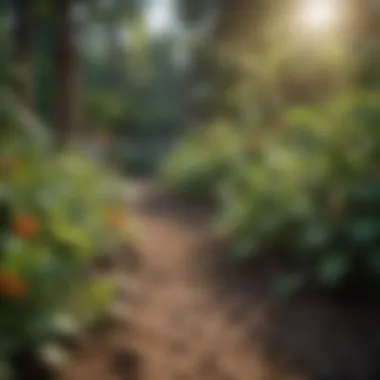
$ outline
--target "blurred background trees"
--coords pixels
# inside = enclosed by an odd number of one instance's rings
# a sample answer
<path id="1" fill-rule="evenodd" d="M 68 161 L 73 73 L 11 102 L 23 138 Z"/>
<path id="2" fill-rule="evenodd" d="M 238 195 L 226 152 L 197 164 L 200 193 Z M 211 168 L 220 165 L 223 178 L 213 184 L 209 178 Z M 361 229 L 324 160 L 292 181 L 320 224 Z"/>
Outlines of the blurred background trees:
<path id="1" fill-rule="evenodd" d="M 11 69 L 12 75 L 3 75 L 3 82 L 12 77 L 13 86 L 24 93 L 42 119 L 54 126 L 61 139 L 74 135 L 98 131 L 117 135 L 119 142 L 123 141 L 123 147 L 115 147 L 114 158 L 122 159 L 120 151 L 130 150 L 149 152 L 165 150 L 168 141 L 181 132 L 192 116 L 188 111 L 193 98 L 208 89 L 205 83 L 194 84 L 199 71 L 195 72 L 194 58 L 216 22 L 218 5 L 215 1 L 192 3 L 185 1 L 176 2 L 132 1 L 66 1 L 58 3 L 39 1 L 24 4 L 3 0 L 1 4 L 2 16 L 2 57 L 3 73 Z M 151 163 L 157 159 L 148 159 Z"/>
<path id="2" fill-rule="evenodd" d="M 232 2 L 220 0 L 196 1 L 151 1 L 115 0 L 111 2 L 78 0 L 60 3 L 37 1 L 20 5 L 17 1 L 1 0 L 2 60 L 2 82 L 11 79 L 14 87 L 33 106 L 40 117 L 53 126 L 61 136 L 91 134 L 102 140 L 107 135 L 117 136 L 117 144 L 112 145 L 109 156 L 131 171 L 152 171 L 162 155 L 181 134 L 216 117 L 251 118 L 264 117 L 274 124 L 284 104 L 314 101 L 332 94 L 338 85 L 343 86 L 349 77 L 369 86 L 376 86 L 378 74 L 377 20 L 378 6 L 375 1 L 348 1 L 341 13 L 342 25 L 335 31 L 317 33 L 297 19 L 297 7 L 301 7 L 303 1 L 245 1 Z M 354 58 L 353 51 L 361 52 Z M 253 97 L 258 104 L 252 106 Z"/>

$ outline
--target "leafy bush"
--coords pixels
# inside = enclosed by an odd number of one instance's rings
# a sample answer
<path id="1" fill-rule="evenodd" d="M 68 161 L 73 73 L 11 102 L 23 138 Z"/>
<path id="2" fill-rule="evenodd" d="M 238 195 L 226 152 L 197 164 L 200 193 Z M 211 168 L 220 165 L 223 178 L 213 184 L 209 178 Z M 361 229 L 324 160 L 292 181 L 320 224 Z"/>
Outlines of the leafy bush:
<path id="1" fill-rule="evenodd" d="M 57 319 L 61 315 L 80 325 L 101 312 L 105 311 L 114 286 L 107 281 L 94 280 L 88 275 L 89 266 L 95 253 L 112 246 L 129 237 L 124 215 L 119 181 L 104 169 L 98 167 L 88 158 L 74 149 L 54 152 L 43 137 L 44 131 L 40 129 L 41 135 L 30 133 L 30 125 L 20 128 L 20 119 L 14 120 L 12 113 L 2 111 L 2 131 L 0 143 L 0 335 L 0 361 L 5 361 L 19 349 L 36 348 L 55 337 L 60 329 Z"/>
<path id="2" fill-rule="evenodd" d="M 214 199 L 220 182 L 228 175 L 243 157 L 242 142 L 237 131 L 227 121 L 217 121 L 206 128 L 196 132 L 177 147 L 168 157 L 164 164 L 162 171 L 162 176 L 167 185 L 177 193 L 187 196 L 202 199 Z"/>
<path id="3" fill-rule="evenodd" d="M 379 169 L 380 159 L 380 96 L 376 93 L 354 93 L 345 95 L 316 106 L 293 108 L 286 113 L 281 127 L 266 131 L 258 144 L 254 144 L 252 159 L 233 172 L 220 193 L 223 205 L 218 220 L 219 228 L 229 236 L 230 246 L 229 251 L 234 258 L 253 259 L 269 253 L 275 253 L 294 270 L 284 281 L 297 287 L 308 283 L 329 288 L 335 287 L 354 278 L 359 284 L 380 282 L 380 177 Z"/>

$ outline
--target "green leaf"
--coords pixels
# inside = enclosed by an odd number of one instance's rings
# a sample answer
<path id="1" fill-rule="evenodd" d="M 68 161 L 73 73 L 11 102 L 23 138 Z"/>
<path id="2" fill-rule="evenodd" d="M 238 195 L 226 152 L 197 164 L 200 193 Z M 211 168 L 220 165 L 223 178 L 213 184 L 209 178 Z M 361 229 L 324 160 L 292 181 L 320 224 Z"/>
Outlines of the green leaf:
<path id="1" fill-rule="evenodd" d="M 67 223 L 58 223 L 51 227 L 55 237 L 59 241 L 68 246 L 72 248 L 72 253 L 77 254 L 80 256 L 85 255 L 92 250 L 92 242 L 90 238 L 86 233 L 84 227 L 76 226 L 71 225 Z"/>
<path id="2" fill-rule="evenodd" d="M 116 286 L 115 283 L 109 280 L 98 280 L 89 284 L 85 293 L 85 297 L 92 311 L 101 312 L 105 310 L 108 306 L 116 290 Z"/>
<path id="3" fill-rule="evenodd" d="M 298 273 L 294 273 L 296 274 L 284 275 L 280 277 L 274 281 L 272 290 L 275 295 L 282 298 L 285 297 L 285 298 L 293 295 L 301 289 L 305 285 L 306 279 L 305 275 Z"/>
<path id="4" fill-rule="evenodd" d="M 343 252 L 330 252 L 326 257 L 322 258 L 318 264 L 316 269 L 318 278 L 323 285 L 329 286 L 333 286 L 340 282 L 347 274 L 351 268 L 351 264 L 350 257 L 347 253 Z"/>
<path id="5" fill-rule="evenodd" d="M 301 238 L 301 248 L 310 249 L 317 249 L 322 247 L 327 244 L 330 237 L 331 233 L 330 229 L 325 225 L 321 224 L 310 224 L 306 229 L 303 236 Z"/>

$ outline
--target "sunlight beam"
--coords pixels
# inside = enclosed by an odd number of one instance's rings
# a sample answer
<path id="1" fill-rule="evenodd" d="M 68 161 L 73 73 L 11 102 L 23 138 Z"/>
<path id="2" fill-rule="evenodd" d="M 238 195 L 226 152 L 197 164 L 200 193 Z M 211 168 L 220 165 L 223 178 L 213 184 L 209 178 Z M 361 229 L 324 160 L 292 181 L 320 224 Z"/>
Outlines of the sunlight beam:
<path id="1" fill-rule="evenodd" d="M 341 1 L 337 0 L 303 0 L 301 7 L 299 16 L 304 28 L 314 31 L 322 32 L 330 29 L 335 27 L 339 22 L 342 11 L 341 6 Z"/>

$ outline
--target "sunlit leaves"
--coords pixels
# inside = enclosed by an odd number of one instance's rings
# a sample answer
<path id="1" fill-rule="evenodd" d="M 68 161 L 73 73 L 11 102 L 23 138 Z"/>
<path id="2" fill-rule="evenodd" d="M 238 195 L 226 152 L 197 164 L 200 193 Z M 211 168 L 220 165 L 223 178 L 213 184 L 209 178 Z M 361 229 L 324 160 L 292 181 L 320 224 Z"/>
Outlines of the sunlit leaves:
<path id="1" fill-rule="evenodd" d="M 115 283 L 107 279 L 99 280 L 92 281 L 83 287 L 82 296 L 84 300 L 85 298 L 88 302 L 85 309 L 83 308 L 83 304 L 81 309 L 82 315 L 85 318 L 93 319 L 94 315 L 98 315 L 100 313 L 104 313 L 107 309 L 110 300 L 115 293 L 116 290 Z"/>
<path id="2" fill-rule="evenodd" d="M 163 168 L 163 176 L 169 185 L 177 191 L 190 194 L 194 192 L 201 196 L 203 192 L 208 197 L 211 193 L 214 197 L 220 182 L 227 174 L 231 170 L 239 171 L 240 163 L 242 160 L 242 153 L 241 144 L 238 131 L 234 131 L 233 127 L 227 122 L 222 120 L 218 120 L 200 133 L 195 133 L 181 146 L 170 155 Z"/>
<path id="3" fill-rule="evenodd" d="M 228 192 L 224 194 L 224 207 L 221 218 L 227 218 L 231 230 L 246 231 L 232 236 L 236 241 L 233 252 L 239 257 L 255 258 L 258 250 L 252 248 L 257 240 L 277 243 L 278 254 L 293 258 L 306 265 L 305 269 L 318 285 L 333 287 L 340 283 L 354 270 L 357 262 L 365 263 L 371 276 L 378 279 L 378 256 L 373 249 L 379 244 L 380 225 L 379 221 L 380 203 L 376 182 L 371 176 L 377 177 L 377 169 L 370 170 L 371 162 L 376 162 L 374 151 L 379 149 L 379 140 L 375 107 L 378 103 L 377 97 L 355 92 L 311 108 L 297 108 L 290 111 L 286 118 L 286 128 L 279 134 L 264 140 L 261 158 L 245 166 L 245 197 L 242 196 L 242 181 L 230 181 Z M 298 280 L 291 277 L 280 281 L 279 287 L 285 290 L 300 286 Z M 259 253 L 270 247 L 267 243 L 260 246 Z M 285 241 L 283 234 L 284 229 L 291 233 Z M 360 118 L 353 119 L 352 115 L 362 114 Z M 244 212 L 239 210 L 253 210 L 253 212 Z M 232 178 L 237 174 L 231 173 Z M 302 268 L 299 274 L 303 275 Z"/>
<path id="4" fill-rule="evenodd" d="M 126 51 L 128 54 L 128 62 L 127 62 L 129 70 L 131 71 L 133 75 L 140 83 L 145 84 L 149 80 L 149 76 L 151 72 L 150 59 L 149 57 L 150 51 L 149 52 L 150 42 L 147 30 L 145 23 L 140 20 L 134 20 L 132 24 L 128 28 L 129 37 L 127 40 Z"/>

